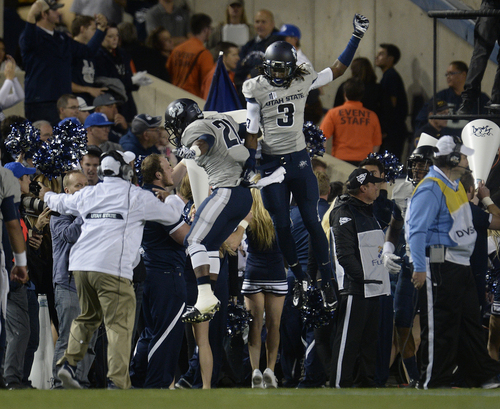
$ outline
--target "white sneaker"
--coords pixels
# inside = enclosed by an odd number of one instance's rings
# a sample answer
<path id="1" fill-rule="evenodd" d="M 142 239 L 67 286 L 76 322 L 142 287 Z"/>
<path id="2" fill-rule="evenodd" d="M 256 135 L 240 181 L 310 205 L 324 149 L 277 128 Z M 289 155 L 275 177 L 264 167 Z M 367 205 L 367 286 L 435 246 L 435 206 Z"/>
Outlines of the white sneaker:
<path id="1" fill-rule="evenodd" d="M 264 383 L 266 388 L 278 388 L 277 379 L 274 373 L 270 368 L 266 368 L 266 369 L 263 374 Z"/>
<path id="2" fill-rule="evenodd" d="M 259 369 L 255 369 L 253 372 L 252 377 L 252 388 L 264 388 L 263 378 L 263 374 L 262 373 Z"/>

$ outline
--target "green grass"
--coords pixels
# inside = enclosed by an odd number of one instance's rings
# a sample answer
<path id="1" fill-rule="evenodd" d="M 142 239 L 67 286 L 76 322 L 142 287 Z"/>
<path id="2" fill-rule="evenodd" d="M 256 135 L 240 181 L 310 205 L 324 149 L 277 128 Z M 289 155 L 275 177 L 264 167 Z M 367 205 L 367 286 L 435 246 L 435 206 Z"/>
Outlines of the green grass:
<path id="1" fill-rule="evenodd" d="M 384 389 L 345 389 L 341 390 L 327 389 L 303 389 L 299 390 L 289 389 L 267 390 L 238 389 L 198 390 L 138 390 L 118 391 L 96 390 L 77 391 L 71 390 L 30 390 L 0 391 L 0 409 L 107 409 L 111 408 L 124 409 L 145 409 L 164 408 L 187 409 L 310 409 L 362 409 L 366 408 L 383 409 L 483 409 L 500 407 L 500 390 L 485 391 L 480 389 L 453 389 L 424 391 L 388 388 Z"/>

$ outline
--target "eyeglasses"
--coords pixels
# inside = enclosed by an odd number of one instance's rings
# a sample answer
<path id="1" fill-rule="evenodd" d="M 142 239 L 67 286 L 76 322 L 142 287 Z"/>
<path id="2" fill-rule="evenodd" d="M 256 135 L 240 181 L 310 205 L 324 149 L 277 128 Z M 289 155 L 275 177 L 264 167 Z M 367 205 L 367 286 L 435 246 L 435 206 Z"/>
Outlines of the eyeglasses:
<path id="1" fill-rule="evenodd" d="M 453 71 L 451 72 L 447 72 L 445 73 L 445 77 L 456 75 L 462 73 L 458 71 Z"/>
<path id="2" fill-rule="evenodd" d="M 77 110 L 79 110 L 79 106 L 70 106 L 66 107 L 66 109 Z"/>

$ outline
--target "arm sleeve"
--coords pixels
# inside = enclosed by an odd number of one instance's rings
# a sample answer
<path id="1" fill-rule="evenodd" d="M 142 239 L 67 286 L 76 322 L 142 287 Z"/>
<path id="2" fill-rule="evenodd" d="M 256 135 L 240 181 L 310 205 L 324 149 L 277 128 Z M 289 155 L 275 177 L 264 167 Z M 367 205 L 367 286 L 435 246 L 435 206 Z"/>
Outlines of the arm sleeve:
<path id="1" fill-rule="evenodd" d="M 346 275 L 353 281 L 360 283 L 364 282 L 364 276 L 362 267 L 360 261 L 358 240 L 353 215 L 347 206 L 342 206 L 338 211 L 332 214 L 333 218 L 331 223 L 334 236 L 336 257 L 339 263 L 344 269 Z M 343 224 L 339 223 L 341 218 L 343 218 Z"/>
<path id="2" fill-rule="evenodd" d="M 252 102 L 247 99 L 247 132 L 253 134 L 257 134 L 259 130 L 260 116 L 260 105 L 256 102 Z"/>
<path id="3" fill-rule="evenodd" d="M 3 85 L 0 91 L 0 105 L 3 110 L 7 109 L 13 106 L 24 99 L 25 94 L 23 89 L 17 78 L 12 79 L 14 80 L 5 80 Z M 9 92 L 12 90 L 12 93 Z"/>
<path id="4" fill-rule="evenodd" d="M 17 209 L 14 203 L 14 196 L 10 196 L 3 199 L 1 203 L 0 208 L 4 222 L 8 222 L 12 220 L 19 219 L 19 214 Z"/>
<path id="5" fill-rule="evenodd" d="M 80 216 L 73 220 L 63 216 L 64 217 L 52 217 L 51 220 L 50 227 L 52 235 L 59 237 L 59 239 L 67 243 L 74 244 L 78 239 L 81 233 L 81 226 L 84 222 L 82 217 Z"/>
<path id="6" fill-rule="evenodd" d="M 50 209 L 64 215 L 70 215 L 79 216 L 78 206 L 83 197 L 81 193 L 83 192 L 79 191 L 71 195 L 65 193 L 57 194 L 53 192 L 47 192 L 44 198 L 47 205 Z"/>

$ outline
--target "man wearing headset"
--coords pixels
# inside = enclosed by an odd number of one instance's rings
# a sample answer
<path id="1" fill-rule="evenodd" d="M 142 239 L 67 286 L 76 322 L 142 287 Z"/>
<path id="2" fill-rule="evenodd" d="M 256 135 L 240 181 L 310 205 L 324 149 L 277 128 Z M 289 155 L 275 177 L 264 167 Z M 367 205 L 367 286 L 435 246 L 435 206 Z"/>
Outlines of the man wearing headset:
<path id="1" fill-rule="evenodd" d="M 133 171 L 129 163 L 136 158 L 132 152 L 111 151 L 102 155 L 98 173 L 104 178 L 103 183 L 86 187 L 72 195 L 53 193 L 42 187 L 39 197 L 53 210 L 63 215 L 82 216 L 84 221 L 79 239 L 73 246 L 70 253 L 68 270 L 73 272 L 81 310 L 81 314 L 74 320 L 71 327 L 67 349 L 57 365 L 61 365 L 58 375 L 65 388 L 81 388 L 75 374 L 76 364 L 83 359 L 92 335 L 104 319 L 108 341 L 108 388 L 130 389 L 129 363 L 136 304 L 132 281 L 134 263 L 141 243 L 145 221 L 154 221 L 166 225 L 178 224 L 183 208 L 182 202 L 176 209 L 176 202 L 163 203 L 150 192 L 131 184 Z M 187 226 L 180 226 L 172 235 L 187 233 Z"/>
<path id="2" fill-rule="evenodd" d="M 479 304 L 469 260 L 474 248 L 476 237 L 471 211 L 465 191 L 458 179 L 468 170 L 468 157 L 475 151 L 465 146 L 457 137 L 443 136 L 437 141 L 434 163 L 424 180 L 417 186 L 407 210 L 405 231 L 406 229 L 414 266 L 412 281 L 419 294 L 422 334 L 421 351 L 422 363 L 419 387 L 425 389 L 451 386 L 453 373 L 457 365 L 463 378 L 471 386 L 481 386 L 487 389 L 500 387 L 500 364 L 489 357 L 479 318 Z"/>

